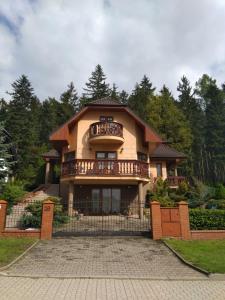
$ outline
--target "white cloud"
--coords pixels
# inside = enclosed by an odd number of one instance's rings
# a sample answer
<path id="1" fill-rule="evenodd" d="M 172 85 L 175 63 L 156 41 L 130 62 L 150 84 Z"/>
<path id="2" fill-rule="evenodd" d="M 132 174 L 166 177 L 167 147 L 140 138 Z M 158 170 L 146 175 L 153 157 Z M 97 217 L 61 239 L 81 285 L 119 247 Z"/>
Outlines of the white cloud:
<path id="1" fill-rule="evenodd" d="M 28 75 L 35 89 L 36 93 L 42 100 L 48 96 L 59 96 L 69 82 L 73 80 L 80 93 L 91 72 L 97 63 L 101 63 L 110 83 L 114 82 L 122 89 L 131 90 L 136 82 L 140 80 L 144 74 L 148 74 L 155 85 L 159 90 L 164 83 L 175 92 L 178 80 L 185 73 L 193 83 L 205 72 L 217 78 L 220 83 L 224 81 L 225 41 L 225 6 L 223 0 L 172 0 L 168 1 L 160 0 L 156 1 L 144 0 L 137 1 L 133 0 L 88 0 L 84 1 L 54 0 L 34 0 L 30 1 L 2 0 L 0 4 L 0 95 L 6 97 L 5 91 L 10 89 L 10 84 L 23 73 Z M 5 20 L 1 18 L 2 14 L 10 23 L 6 25 Z"/>

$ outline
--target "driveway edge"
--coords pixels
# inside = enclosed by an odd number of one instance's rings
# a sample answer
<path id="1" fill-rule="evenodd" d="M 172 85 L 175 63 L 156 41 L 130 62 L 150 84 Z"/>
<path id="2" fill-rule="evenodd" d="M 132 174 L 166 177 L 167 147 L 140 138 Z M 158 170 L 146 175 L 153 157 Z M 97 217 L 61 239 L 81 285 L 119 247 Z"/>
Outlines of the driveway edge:
<path id="1" fill-rule="evenodd" d="M 162 240 L 162 241 L 167 248 L 177 257 L 186 265 L 199 272 L 203 273 L 203 274 L 208 276 L 208 278 L 211 274 L 211 273 L 194 265 L 186 260 L 176 251 L 169 245 L 168 244 L 165 240 Z"/>
<path id="2" fill-rule="evenodd" d="M 5 270 L 12 266 L 14 264 L 24 256 L 34 247 L 36 246 L 39 241 L 38 239 L 36 242 L 35 242 L 21 254 L 17 257 L 11 262 L 5 266 L 4 266 L 0 268 L 0 272 Z"/>

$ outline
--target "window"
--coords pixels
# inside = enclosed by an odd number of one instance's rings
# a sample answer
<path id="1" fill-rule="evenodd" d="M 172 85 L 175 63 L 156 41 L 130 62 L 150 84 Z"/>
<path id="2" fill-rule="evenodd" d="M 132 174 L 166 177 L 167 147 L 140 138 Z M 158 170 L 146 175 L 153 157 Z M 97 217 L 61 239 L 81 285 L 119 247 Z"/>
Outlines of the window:
<path id="1" fill-rule="evenodd" d="M 96 158 L 99 159 L 116 159 L 117 155 L 116 152 L 96 152 Z"/>
<path id="2" fill-rule="evenodd" d="M 137 152 L 137 158 L 138 160 L 147 162 L 147 154 L 141 152 Z"/>
<path id="3" fill-rule="evenodd" d="M 162 164 L 160 163 L 156 163 L 157 175 L 157 177 L 162 177 Z"/>
<path id="4" fill-rule="evenodd" d="M 65 162 L 70 161 L 75 159 L 75 151 L 70 151 L 72 152 L 68 152 L 64 154 L 64 160 Z"/>
<path id="5" fill-rule="evenodd" d="M 111 116 L 100 116 L 100 122 L 113 122 L 113 117 Z"/>

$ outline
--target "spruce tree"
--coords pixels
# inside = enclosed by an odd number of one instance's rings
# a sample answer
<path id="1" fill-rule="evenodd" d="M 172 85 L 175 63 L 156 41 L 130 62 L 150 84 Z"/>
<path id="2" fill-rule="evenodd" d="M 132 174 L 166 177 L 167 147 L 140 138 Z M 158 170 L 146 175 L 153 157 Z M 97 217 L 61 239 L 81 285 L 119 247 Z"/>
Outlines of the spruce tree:
<path id="1" fill-rule="evenodd" d="M 86 88 L 84 88 L 84 99 L 87 99 L 87 101 L 99 99 L 110 95 L 110 91 L 109 84 L 105 83 L 107 78 L 103 71 L 102 67 L 98 64 L 95 69 L 92 73 L 91 76 L 86 84 Z"/>
<path id="2" fill-rule="evenodd" d="M 122 90 L 119 94 L 119 98 L 121 103 L 127 105 L 128 105 L 128 101 L 129 95 L 125 90 Z"/>
<path id="3" fill-rule="evenodd" d="M 79 100 L 76 89 L 75 88 L 73 82 L 72 82 L 68 85 L 68 89 L 60 96 L 60 100 L 59 113 L 58 111 L 59 117 L 59 124 L 62 124 L 69 120 L 78 110 L 79 109 L 79 105 L 78 100 Z"/>
<path id="4" fill-rule="evenodd" d="M 17 154 L 18 158 L 16 167 L 14 168 L 16 176 L 21 179 L 27 180 L 27 182 L 32 182 L 36 175 L 35 173 L 37 168 L 37 159 L 39 159 L 36 155 L 36 149 L 40 144 L 39 136 L 40 124 L 40 102 L 34 94 L 34 92 L 30 82 L 26 76 L 22 75 L 21 77 L 12 84 L 12 92 L 8 94 L 10 94 L 12 98 L 8 106 L 8 110 L 6 122 L 6 127 L 11 136 L 13 141 L 16 145 L 17 149 Z"/>
<path id="5" fill-rule="evenodd" d="M 167 141 L 176 149 L 189 155 L 192 142 L 192 137 L 191 130 L 189 124 L 181 110 L 176 106 L 174 99 L 171 93 L 167 87 L 163 86 L 163 88 L 160 92 L 160 94 L 153 97 L 150 100 L 148 108 L 149 115 L 148 116 L 148 123 Z"/>
<path id="6" fill-rule="evenodd" d="M 110 92 L 110 97 L 113 99 L 118 100 L 119 98 L 119 94 L 117 90 L 118 90 L 118 88 L 114 82 L 113 85 L 113 86 Z"/>
<path id="7" fill-rule="evenodd" d="M 9 136 L 4 127 L 4 123 L 2 122 L 0 122 L 0 183 L 8 174 L 9 176 L 12 172 L 12 167 L 14 163 L 13 159 L 13 155 L 11 151 L 12 145 L 12 144 L 9 140 Z"/>
<path id="8" fill-rule="evenodd" d="M 190 174 L 202 179 L 204 178 L 204 159 L 202 155 L 204 148 L 204 128 L 205 118 L 204 113 L 200 104 L 198 100 L 195 95 L 195 92 L 190 85 L 190 83 L 187 78 L 183 76 L 180 81 L 177 88 L 179 94 L 178 96 L 179 100 L 177 103 L 178 107 L 181 109 L 189 123 L 193 137 L 192 150 L 189 158 Z"/>
<path id="9" fill-rule="evenodd" d="M 129 98 L 128 103 L 129 107 L 135 112 L 144 120 L 146 121 L 148 118 L 148 112 L 147 110 L 149 102 L 151 98 L 154 94 L 155 89 L 149 79 L 145 74 L 143 78 L 140 83 L 141 84 L 136 84 L 135 88 Z"/>

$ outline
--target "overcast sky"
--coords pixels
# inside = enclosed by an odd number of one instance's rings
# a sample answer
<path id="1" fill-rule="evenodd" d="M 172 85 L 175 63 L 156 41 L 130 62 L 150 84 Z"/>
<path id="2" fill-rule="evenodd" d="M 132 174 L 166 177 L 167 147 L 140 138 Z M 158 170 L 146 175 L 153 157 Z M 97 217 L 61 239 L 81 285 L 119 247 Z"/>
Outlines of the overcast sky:
<path id="1" fill-rule="evenodd" d="M 193 84 L 203 73 L 207 73 L 216 78 L 220 84 L 225 81 L 225 0 L 77 0 L 0 0 L 0 97 L 7 97 L 5 92 L 11 89 L 10 84 L 22 74 L 26 74 L 31 81 L 38 97 L 42 100 L 49 96 L 59 97 L 60 93 L 64 91 L 68 83 L 73 81 L 79 93 L 93 70 L 98 63 L 102 65 L 110 83 L 115 82 L 120 89 L 124 89 L 130 92 L 133 88 L 135 83 L 140 81 L 144 74 L 148 75 L 155 86 L 159 89 L 165 83 L 175 94 L 177 84 L 180 78 L 184 73 Z"/>

